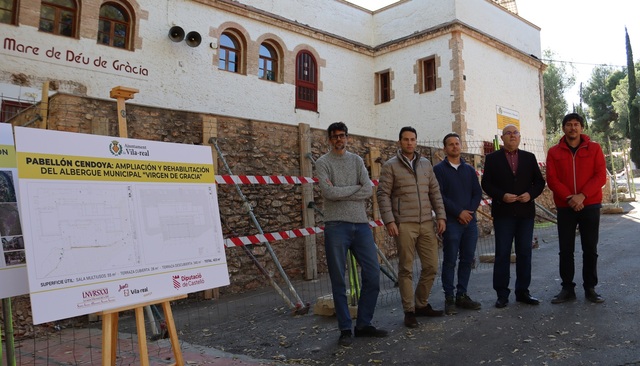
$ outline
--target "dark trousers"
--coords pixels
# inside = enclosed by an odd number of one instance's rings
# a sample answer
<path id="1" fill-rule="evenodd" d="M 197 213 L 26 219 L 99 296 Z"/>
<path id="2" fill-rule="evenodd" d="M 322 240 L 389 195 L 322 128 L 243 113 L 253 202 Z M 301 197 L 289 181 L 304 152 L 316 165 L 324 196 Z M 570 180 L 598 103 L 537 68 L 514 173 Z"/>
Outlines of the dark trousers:
<path id="1" fill-rule="evenodd" d="M 598 282 L 597 271 L 597 245 L 599 237 L 600 209 L 600 205 L 590 205 L 577 212 L 569 208 L 558 208 L 557 215 L 559 243 L 559 269 L 562 282 L 562 287 L 572 291 L 576 284 L 573 282 L 575 271 L 574 254 L 575 250 L 576 228 L 577 226 L 579 229 L 583 255 L 583 266 L 582 270 L 583 282 L 584 289 L 594 289 Z"/>
<path id="2" fill-rule="evenodd" d="M 516 265 L 516 272 L 515 291 L 516 295 L 528 293 L 531 280 L 532 242 L 534 223 L 534 218 L 500 217 L 494 217 L 495 247 L 495 257 L 493 275 L 493 287 L 497 294 L 498 298 L 508 298 L 510 291 L 509 287 L 510 277 L 510 261 L 512 244 L 515 243 Z"/>

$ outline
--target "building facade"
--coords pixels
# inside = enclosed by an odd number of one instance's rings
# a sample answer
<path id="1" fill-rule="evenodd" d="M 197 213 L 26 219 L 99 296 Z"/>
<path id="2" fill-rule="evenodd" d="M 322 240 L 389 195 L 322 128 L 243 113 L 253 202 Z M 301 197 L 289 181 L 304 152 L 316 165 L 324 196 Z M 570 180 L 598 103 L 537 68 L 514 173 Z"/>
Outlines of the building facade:
<path id="1" fill-rule="evenodd" d="M 324 128 L 338 119 L 348 124 L 354 134 L 394 140 L 401 125 L 414 125 L 422 139 L 436 139 L 453 130 L 466 140 L 491 141 L 499 128 L 497 110 L 509 110 L 526 136 L 544 138 L 542 71 L 539 28 L 489 0 L 404 0 L 373 13 L 341 0 L 243 0 L 239 1 L 223 0 L 8 0 L 8 9 L 0 9 L 2 44 L 0 51 L 0 92 L 7 100 L 38 101 L 42 82 L 51 81 L 51 91 L 107 99 L 112 88 L 120 85 L 140 90 L 132 101 L 141 105 L 294 125 L 305 122 L 313 128 Z"/>

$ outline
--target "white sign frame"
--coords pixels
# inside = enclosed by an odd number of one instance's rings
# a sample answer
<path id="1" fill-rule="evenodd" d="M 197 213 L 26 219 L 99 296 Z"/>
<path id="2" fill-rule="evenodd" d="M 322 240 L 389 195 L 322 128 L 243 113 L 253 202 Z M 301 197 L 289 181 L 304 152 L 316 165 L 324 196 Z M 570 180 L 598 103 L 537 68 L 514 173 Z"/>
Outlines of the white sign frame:
<path id="1" fill-rule="evenodd" d="M 23 213 L 23 224 L 34 324 L 161 300 L 230 284 L 219 215 L 212 156 L 210 147 L 15 127 L 15 134 L 20 193 L 20 206 Z"/>

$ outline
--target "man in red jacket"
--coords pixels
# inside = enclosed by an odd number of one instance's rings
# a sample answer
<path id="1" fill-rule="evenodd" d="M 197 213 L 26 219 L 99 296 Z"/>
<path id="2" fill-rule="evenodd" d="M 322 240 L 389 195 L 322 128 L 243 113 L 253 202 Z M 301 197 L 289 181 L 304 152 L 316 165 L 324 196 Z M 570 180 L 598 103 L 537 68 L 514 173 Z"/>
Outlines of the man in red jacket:
<path id="1" fill-rule="evenodd" d="M 594 290 L 598 282 L 597 271 L 597 248 L 602 197 L 602 187 L 606 181 L 606 168 L 604 155 L 599 144 L 590 140 L 589 136 L 582 134 L 585 120 L 579 114 L 569 113 L 562 119 L 564 135 L 557 144 L 549 149 L 547 157 L 547 183 L 553 194 L 554 201 L 557 208 L 557 222 L 559 241 L 559 269 L 562 282 L 562 289 L 551 301 L 554 305 L 576 299 L 574 278 L 575 268 L 574 262 L 575 236 L 576 226 L 579 229 L 583 254 L 583 284 L 586 299 L 595 303 L 602 303 L 605 299 Z"/>

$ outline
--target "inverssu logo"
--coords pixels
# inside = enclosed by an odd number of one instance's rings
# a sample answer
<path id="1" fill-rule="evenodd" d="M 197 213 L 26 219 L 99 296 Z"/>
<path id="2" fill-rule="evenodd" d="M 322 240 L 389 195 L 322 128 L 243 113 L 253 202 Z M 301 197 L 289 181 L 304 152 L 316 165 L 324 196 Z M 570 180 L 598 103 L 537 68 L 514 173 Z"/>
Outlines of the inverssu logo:
<path id="1" fill-rule="evenodd" d="M 101 289 L 97 289 L 93 290 L 83 291 L 82 295 L 83 299 L 92 299 L 104 297 L 109 295 L 109 291 L 108 288 L 103 288 Z"/>
<path id="2" fill-rule="evenodd" d="M 122 154 L 123 153 L 123 149 L 121 145 L 117 140 L 112 140 L 109 146 L 109 150 L 114 156 L 118 156 Z"/>
<path id="3" fill-rule="evenodd" d="M 81 295 L 83 301 L 77 304 L 78 308 L 82 308 L 95 306 L 102 305 L 108 303 L 114 302 L 115 300 L 111 295 L 110 297 L 109 289 L 105 287 L 106 288 L 101 288 L 89 290 L 82 291 Z"/>

